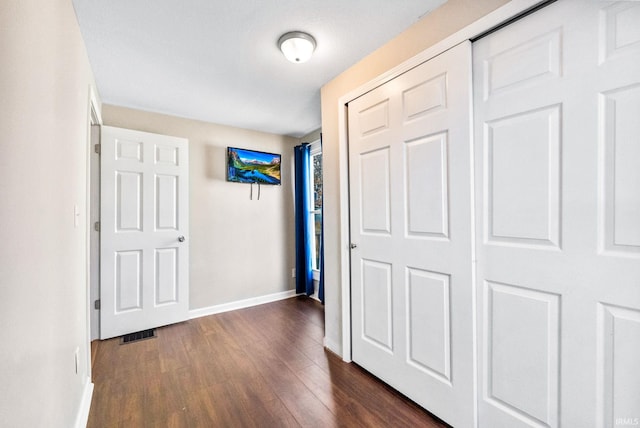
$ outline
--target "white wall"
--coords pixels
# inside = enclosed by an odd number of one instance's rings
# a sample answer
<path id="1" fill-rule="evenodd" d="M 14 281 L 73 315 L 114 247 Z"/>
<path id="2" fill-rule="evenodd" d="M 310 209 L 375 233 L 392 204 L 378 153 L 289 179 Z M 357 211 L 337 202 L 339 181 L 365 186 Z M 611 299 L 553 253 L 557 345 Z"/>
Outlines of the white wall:
<path id="1" fill-rule="evenodd" d="M 342 206 L 340 199 L 340 156 L 338 143 L 340 132 L 338 122 L 339 102 L 340 98 L 411 58 L 492 11 L 498 7 L 508 2 L 508 0 L 450 0 L 442 6 L 426 16 L 408 29 L 325 85 L 321 90 L 323 142 L 323 166 L 325 245 L 325 343 L 333 351 L 342 356 L 342 309 L 341 288 L 343 272 L 348 275 L 349 265 L 342 265 L 340 233 L 342 226 L 340 213 L 348 211 L 348 206 Z"/>
<path id="2" fill-rule="evenodd" d="M 3 0 L 0 4 L 0 361 L 0 424 L 4 427 L 73 427 L 89 377 L 88 351 L 86 263 L 86 178 L 88 103 L 92 75 L 71 2 L 67 0 Z M 74 227 L 74 204 L 79 208 L 78 227 Z M 75 348 L 79 349 L 79 374 L 75 369 Z"/>
<path id="3" fill-rule="evenodd" d="M 291 163 L 297 139 L 115 106 L 103 105 L 103 122 L 107 125 L 181 137 L 189 139 L 190 167 L 190 310 L 205 308 L 282 292 L 295 288 L 290 270 L 295 266 L 294 253 L 294 229 Z M 226 182 L 226 146 L 244 148 L 282 154 L 282 186 L 261 185 L 261 199 L 257 200 L 257 185 L 254 185 L 254 199 L 250 201 L 250 185 Z"/>

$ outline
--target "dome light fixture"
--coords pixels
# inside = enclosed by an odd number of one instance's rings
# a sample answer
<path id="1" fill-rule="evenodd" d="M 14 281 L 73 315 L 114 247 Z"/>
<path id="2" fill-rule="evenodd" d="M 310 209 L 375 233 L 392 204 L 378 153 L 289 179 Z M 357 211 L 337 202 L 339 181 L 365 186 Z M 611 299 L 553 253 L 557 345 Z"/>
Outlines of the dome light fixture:
<path id="1" fill-rule="evenodd" d="M 316 42 L 314 38 L 307 33 L 299 31 L 294 31 L 283 34 L 278 41 L 278 46 L 286 58 L 293 63 L 304 63 L 310 59 L 316 47 Z"/>

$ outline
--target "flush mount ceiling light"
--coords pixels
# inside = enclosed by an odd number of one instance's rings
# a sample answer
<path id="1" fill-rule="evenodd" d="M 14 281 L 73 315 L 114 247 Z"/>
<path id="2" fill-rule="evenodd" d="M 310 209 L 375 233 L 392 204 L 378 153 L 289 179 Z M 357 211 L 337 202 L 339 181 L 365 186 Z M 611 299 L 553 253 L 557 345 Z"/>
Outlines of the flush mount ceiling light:
<path id="1" fill-rule="evenodd" d="M 286 33 L 279 38 L 278 45 L 285 57 L 290 61 L 294 63 L 303 63 L 310 59 L 316 47 L 316 41 L 312 36 L 306 33 L 298 31 L 294 31 Z"/>

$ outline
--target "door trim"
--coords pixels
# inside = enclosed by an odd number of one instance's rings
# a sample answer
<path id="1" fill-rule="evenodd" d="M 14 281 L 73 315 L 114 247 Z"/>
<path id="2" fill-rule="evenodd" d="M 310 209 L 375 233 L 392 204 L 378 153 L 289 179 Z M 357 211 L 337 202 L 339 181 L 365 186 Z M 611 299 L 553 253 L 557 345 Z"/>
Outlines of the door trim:
<path id="1" fill-rule="evenodd" d="M 340 259 L 339 273 L 340 277 L 342 350 L 341 355 L 344 362 L 352 362 L 351 335 L 351 306 L 350 257 L 349 194 L 348 143 L 347 104 L 351 101 L 449 49 L 467 40 L 474 39 L 528 11 L 547 2 L 547 0 L 513 0 L 423 51 L 417 55 L 340 97 L 337 104 L 338 116 L 338 149 L 340 220 L 339 243 L 338 251 Z"/>
<path id="2" fill-rule="evenodd" d="M 87 128 L 86 159 L 86 204 L 85 208 L 86 230 L 86 284 L 87 300 L 86 304 L 87 312 L 88 345 L 92 340 L 91 325 L 92 304 L 91 299 L 91 271 L 99 268 L 99 261 L 97 266 L 91 261 L 91 233 L 92 229 L 91 218 L 91 199 L 92 189 L 91 184 L 97 179 L 95 168 L 91 168 L 92 155 L 95 153 L 94 151 L 92 135 L 92 125 L 96 125 L 101 126 L 103 122 L 101 111 L 101 104 L 98 98 L 98 94 L 96 89 L 93 85 L 89 85 L 88 94 Z M 89 351 L 88 355 L 89 370 L 91 367 L 91 356 Z"/>
<path id="3" fill-rule="evenodd" d="M 96 88 L 91 83 L 88 87 L 87 103 L 86 130 L 85 183 L 85 232 L 85 282 L 86 300 L 85 304 L 86 312 L 86 342 L 84 351 L 86 359 L 86 370 L 87 376 L 84 381 L 85 385 L 83 391 L 80 407 L 76 416 L 75 427 L 85 426 L 89 415 L 91 400 L 93 394 L 94 386 L 92 379 L 91 330 L 91 269 L 95 268 L 91 262 L 91 231 L 90 216 L 91 208 L 90 204 L 91 194 L 91 184 L 92 180 L 91 173 L 91 156 L 93 152 L 91 133 L 92 124 L 102 124 L 101 107 Z"/>

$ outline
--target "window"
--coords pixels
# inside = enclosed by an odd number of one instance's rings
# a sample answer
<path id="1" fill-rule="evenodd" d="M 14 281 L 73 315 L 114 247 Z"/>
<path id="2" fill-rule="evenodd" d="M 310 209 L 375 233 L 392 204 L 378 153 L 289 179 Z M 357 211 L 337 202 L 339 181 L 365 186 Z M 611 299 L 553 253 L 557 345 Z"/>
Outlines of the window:
<path id="1" fill-rule="evenodd" d="M 312 249 L 313 259 L 313 263 L 314 279 L 319 280 L 320 259 L 320 255 L 322 239 L 322 199 L 323 195 L 322 188 L 322 152 L 320 140 L 317 140 L 310 145 L 310 166 L 309 170 L 311 176 L 309 181 L 311 186 L 310 211 L 313 223 L 314 237 Z"/>

